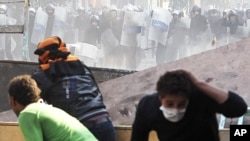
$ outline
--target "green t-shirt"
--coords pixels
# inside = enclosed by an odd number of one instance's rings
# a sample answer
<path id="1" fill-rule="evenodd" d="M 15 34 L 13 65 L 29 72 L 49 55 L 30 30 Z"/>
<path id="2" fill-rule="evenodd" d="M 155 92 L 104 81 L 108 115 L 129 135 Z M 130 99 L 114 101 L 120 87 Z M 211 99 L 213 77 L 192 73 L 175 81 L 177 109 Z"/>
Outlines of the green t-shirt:
<path id="1" fill-rule="evenodd" d="M 89 130 L 84 126 L 75 118 L 71 116 L 59 108 L 53 107 L 50 105 L 45 104 L 41 103 L 33 103 L 31 104 L 30 104 L 19 114 L 18 119 L 19 125 L 22 132 L 24 136 L 26 141 L 97 141 L 97 140 Z"/>

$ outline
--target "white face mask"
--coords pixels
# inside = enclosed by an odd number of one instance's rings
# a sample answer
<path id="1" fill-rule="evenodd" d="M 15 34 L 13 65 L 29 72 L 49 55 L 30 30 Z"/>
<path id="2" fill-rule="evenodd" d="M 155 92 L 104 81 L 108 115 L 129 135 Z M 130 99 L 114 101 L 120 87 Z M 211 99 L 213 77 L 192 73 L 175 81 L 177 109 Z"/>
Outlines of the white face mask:
<path id="1" fill-rule="evenodd" d="M 181 109 L 167 108 L 162 105 L 159 109 L 163 112 L 164 117 L 168 120 L 172 122 L 176 122 L 180 121 L 183 117 L 185 113 L 186 109 L 186 108 Z"/>

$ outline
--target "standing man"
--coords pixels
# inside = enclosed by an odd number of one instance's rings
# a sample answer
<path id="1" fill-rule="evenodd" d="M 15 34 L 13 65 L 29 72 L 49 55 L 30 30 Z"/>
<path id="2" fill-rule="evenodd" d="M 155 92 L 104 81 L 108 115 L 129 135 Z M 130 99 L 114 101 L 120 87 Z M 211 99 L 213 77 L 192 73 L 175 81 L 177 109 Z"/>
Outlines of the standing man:
<path id="1" fill-rule="evenodd" d="M 192 9 L 191 14 L 192 16 L 190 26 L 190 37 L 192 44 L 197 44 L 197 42 L 201 42 L 202 37 L 204 32 L 208 29 L 208 21 L 206 17 L 201 14 L 201 8 L 195 5 Z"/>
<path id="2" fill-rule="evenodd" d="M 0 40 L 1 44 L 0 51 L 0 60 L 13 60 L 13 56 L 11 50 L 11 40 L 12 36 L 9 34 L 0 34 Z M 10 25 L 10 23 L 9 18 L 11 18 L 7 15 L 8 7 L 6 4 L 0 4 L 0 25 L 2 26 L 6 26 Z"/>
<path id="3" fill-rule="evenodd" d="M 157 93 L 150 95 L 148 95 L 141 99 L 138 106 L 135 119 L 133 125 L 132 136 L 131 141 L 147 141 L 149 133 L 152 129 L 156 131 L 160 141 L 219 141 L 219 136 L 218 125 L 216 117 L 216 113 L 220 113 L 228 117 L 241 117 L 247 110 L 247 105 L 243 99 L 237 94 L 231 91 L 225 92 L 200 81 L 194 77 L 191 73 L 184 70 L 177 70 L 173 71 L 169 71 L 159 78 L 156 89 Z"/>
<path id="4" fill-rule="evenodd" d="M 224 10 L 221 15 L 220 13 L 222 13 L 217 9 L 212 9 L 208 10 L 208 21 L 210 26 L 211 32 L 212 32 L 214 37 L 215 37 L 217 42 L 217 46 L 221 46 L 226 43 L 227 31 L 227 27 L 223 26 L 224 18 L 227 17 L 227 14 Z"/>
<path id="5" fill-rule="evenodd" d="M 89 27 L 90 25 L 90 21 L 89 16 L 86 11 L 83 7 L 79 7 L 77 11 L 78 11 L 78 16 L 75 18 L 74 23 L 74 28 L 78 30 L 78 42 L 83 42 L 85 38 L 86 33 L 87 35 L 86 31 Z"/>
<path id="6" fill-rule="evenodd" d="M 222 25 L 229 28 L 229 34 L 230 36 L 229 41 L 232 42 L 240 39 L 240 35 L 238 34 L 240 34 L 239 30 L 239 26 L 243 26 L 243 22 L 239 20 L 239 18 L 238 14 L 236 10 L 230 10 L 228 13 L 227 17 L 224 18 Z"/>
<path id="7" fill-rule="evenodd" d="M 55 13 L 54 15 L 55 11 L 55 6 L 52 4 L 48 4 L 46 7 L 45 12 L 47 13 L 48 17 L 46 29 L 45 36 L 45 38 L 47 38 L 51 36 L 52 36 L 53 27 L 55 20 Z"/>
<path id="8" fill-rule="evenodd" d="M 98 47 L 99 49 L 100 47 L 101 34 L 100 19 L 98 15 L 92 15 L 90 18 L 90 26 L 86 29 L 84 42 L 90 44 L 91 44 Z"/>
<path id="9" fill-rule="evenodd" d="M 29 57 L 30 61 L 36 61 L 36 57 L 33 53 L 36 48 L 36 44 L 32 43 L 31 40 L 32 35 L 32 31 L 34 27 L 35 19 L 36 15 L 36 11 L 35 8 L 29 8 L 28 13 L 29 11 L 28 15 L 29 13 L 29 21 L 28 25 L 29 23 L 28 32 L 28 41 L 29 53 Z"/>
<path id="10" fill-rule="evenodd" d="M 23 134 L 26 141 L 86 141 L 97 141 L 97 139 L 89 132 L 87 128 L 82 125 L 77 119 L 71 116 L 62 110 L 58 108 L 53 107 L 44 103 L 40 98 L 40 92 L 41 92 L 36 83 L 31 77 L 30 75 L 21 75 L 13 78 L 10 82 L 8 90 L 9 94 L 9 102 L 12 109 L 18 117 L 19 126 Z"/>
<path id="11" fill-rule="evenodd" d="M 168 37 L 167 54 L 166 60 L 167 62 L 176 60 L 185 56 L 186 56 L 186 38 L 188 35 L 188 28 L 182 20 L 182 17 L 184 17 L 184 15 L 183 11 L 178 10 L 174 10 L 172 13 L 172 19 L 169 25 Z"/>
<path id="12" fill-rule="evenodd" d="M 123 21 L 121 19 L 118 14 L 118 10 L 115 8 L 113 8 L 109 10 L 108 15 L 103 18 L 100 25 L 104 31 L 102 32 L 101 39 L 101 43 L 103 47 L 104 57 L 104 66 L 107 67 L 116 68 L 120 68 L 123 63 L 123 58 L 121 57 L 123 54 L 124 53 L 122 47 L 120 46 L 120 42 L 122 30 L 122 25 Z"/>
<path id="13" fill-rule="evenodd" d="M 32 75 L 42 92 L 41 97 L 54 106 L 62 109 L 71 115 L 75 117 L 89 129 L 96 137 L 100 141 L 115 141 L 115 131 L 112 123 L 103 101 L 102 95 L 97 84 L 93 75 L 89 68 L 83 63 L 75 56 L 71 56 L 69 51 L 67 50 L 66 45 L 58 36 L 47 38 L 39 43 L 35 52 L 35 54 L 39 56 L 39 62 L 40 66 Z"/>

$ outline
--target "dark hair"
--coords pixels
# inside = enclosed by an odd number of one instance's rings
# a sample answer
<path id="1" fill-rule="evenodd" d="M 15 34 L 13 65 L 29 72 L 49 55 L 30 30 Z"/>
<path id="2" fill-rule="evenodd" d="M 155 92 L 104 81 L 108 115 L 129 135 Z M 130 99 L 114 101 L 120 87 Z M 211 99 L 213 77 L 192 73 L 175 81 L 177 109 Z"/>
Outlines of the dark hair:
<path id="1" fill-rule="evenodd" d="M 24 106 L 26 106 L 31 103 L 37 102 L 40 98 L 40 94 L 41 90 L 38 87 L 35 80 L 30 77 L 32 76 L 24 74 L 26 75 L 20 75 L 15 77 L 10 81 L 8 91 L 9 95 L 13 97 L 14 101 L 15 100 Z"/>
<path id="2" fill-rule="evenodd" d="M 189 98 L 191 94 L 194 89 L 193 84 L 192 84 L 188 75 L 186 72 L 179 70 L 175 71 L 168 71 L 163 75 L 159 78 L 156 89 L 159 96 L 163 97 L 166 95 L 176 95 L 183 96 Z"/>

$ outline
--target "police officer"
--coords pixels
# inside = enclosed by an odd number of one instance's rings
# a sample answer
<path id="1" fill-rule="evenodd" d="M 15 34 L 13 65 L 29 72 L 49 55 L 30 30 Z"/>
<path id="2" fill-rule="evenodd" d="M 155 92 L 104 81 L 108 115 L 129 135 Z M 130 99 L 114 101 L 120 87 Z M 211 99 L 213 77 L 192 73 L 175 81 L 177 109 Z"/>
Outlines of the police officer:
<path id="1" fill-rule="evenodd" d="M 36 48 L 36 44 L 35 44 L 31 42 L 32 32 L 34 25 L 36 15 L 36 11 L 35 8 L 29 8 L 28 13 L 29 11 L 28 15 L 29 13 L 29 21 L 28 34 L 29 32 L 28 36 L 28 40 L 29 46 L 28 45 L 29 49 L 29 57 L 30 61 L 37 61 L 37 57 L 33 54 L 35 53 L 33 53 Z M 34 34 L 33 36 L 35 36 Z"/>
<path id="2" fill-rule="evenodd" d="M 211 30 L 214 35 L 214 36 L 218 37 L 218 29 L 219 31 L 218 26 L 219 28 L 218 22 L 221 17 L 220 15 L 220 11 L 217 9 L 211 9 L 209 10 L 208 11 L 208 20 L 210 27 Z"/>
<path id="3" fill-rule="evenodd" d="M 111 29 L 117 39 L 120 40 L 121 36 L 122 28 L 122 24 L 123 22 L 118 15 L 118 10 L 116 8 L 112 8 L 111 10 L 110 8 L 109 15 L 108 24 L 108 28 L 112 28 Z"/>
<path id="4" fill-rule="evenodd" d="M 89 28 L 90 24 L 89 16 L 86 11 L 83 7 L 80 7 L 77 9 L 78 15 L 75 19 L 74 24 L 74 29 L 75 27 L 78 31 L 78 41 L 81 42 L 84 40 L 85 36 L 86 30 Z"/>
<path id="5" fill-rule="evenodd" d="M 226 43 L 228 42 L 226 42 L 227 34 L 227 27 L 223 26 L 224 18 L 227 17 L 227 10 L 223 10 L 222 12 L 219 11 L 218 9 L 212 9 L 208 11 L 209 15 L 208 19 L 211 31 L 216 39 L 217 43 L 216 44 L 217 46 L 221 46 L 225 44 Z M 219 13 L 223 13 L 221 14 Z"/>
<path id="6" fill-rule="evenodd" d="M 108 12 L 108 16 L 106 16 L 102 19 L 101 26 L 104 29 L 102 34 L 101 37 L 101 41 L 103 45 L 104 57 L 104 63 L 105 67 L 119 68 L 123 62 L 123 58 L 120 56 L 122 56 L 124 51 L 122 49 L 120 46 L 120 41 L 122 29 L 122 23 L 124 23 L 120 19 L 118 15 L 118 11 L 116 7 L 111 7 Z"/>
<path id="7" fill-rule="evenodd" d="M 180 49 L 184 47 L 186 40 L 185 41 L 187 34 L 188 36 L 188 29 L 186 25 L 182 22 L 181 18 L 185 16 L 184 15 L 183 11 L 179 10 L 174 10 L 172 13 L 173 18 L 172 19 L 169 25 L 168 39 L 167 52 L 168 55 L 166 55 L 167 57 L 167 61 L 171 61 L 175 60 L 179 57 L 178 54 L 180 55 L 180 52 L 183 56 L 184 54 L 183 49 Z"/>
<path id="8" fill-rule="evenodd" d="M 228 13 L 227 17 L 225 18 L 224 19 L 223 24 L 225 27 L 229 27 L 230 36 L 231 35 L 235 35 L 237 31 L 238 25 L 239 27 L 238 14 L 237 16 L 237 11 L 233 10 L 230 10 Z"/>
<path id="9" fill-rule="evenodd" d="M 192 42 L 194 43 L 200 41 L 202 35 L 208 28 L 208 22 L 205 16 L 201 15 L 201 8 L 195 5 L 192 9 L 191 12 L 192 16 L 190 26 L 190 37 Z"/>
<path id="10" fill-rule="evenodd" d="M 247 9 L 245 12 L 246 18 L 249 19 L 250 19 L 250 9 Z"/>
<path id="11" fill-rule="evenodd" d="M 46 14 L 47 12 L 48 18 L 46 29 L 45 38 L 50 37 L 52 34 L 53 27 L 55 19 L 55 15 L 54 14 L 55 10 L 55 6 L 52 4 L 48 4 L 45 9 Z"/>
<path id="12" fill-rule="evenodd" d="M 246 17 L 246 24 L 248 31 L 247 36 L 250 37 L 250 25 L 249 20 L 250 22 L 249 18 L 250 20 L 250 9 L 246 9 L 245 13 Z"/>
<path id="13" fill-rule="evenodd" d="M 1 34 L 0 37 L 1 44 L 0 51 L 0 60 L 6 60 L 4 59 L 13 60 L 13 57 L 11 51 L 11 35 L 9 34 Z M 7 5 L 3 4 L 0 4 L 0 25 L 8 25 L 8 19 L 7 12 L 8 8 Z"/>
<path id="14" fill-rule="evenodd" d="M 92 15 L 90 18 L 90 27 L 86 30 L 84 42 L 94 45 L 98 47 L 100 47 L 101 30 L 100 27 L 100 19 L 98 15 Z"/>

